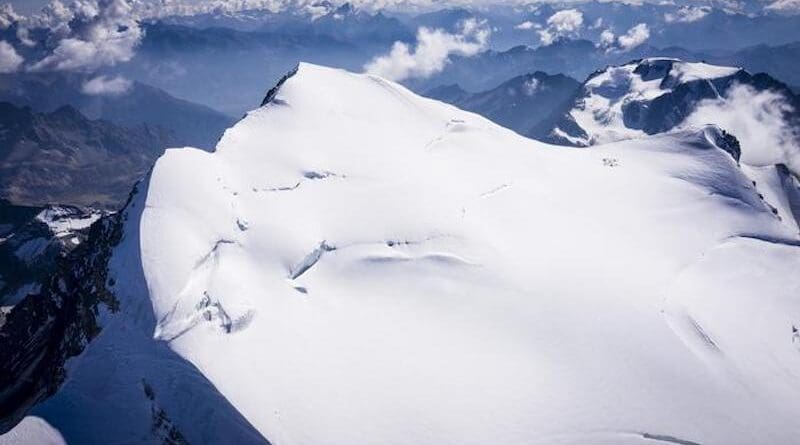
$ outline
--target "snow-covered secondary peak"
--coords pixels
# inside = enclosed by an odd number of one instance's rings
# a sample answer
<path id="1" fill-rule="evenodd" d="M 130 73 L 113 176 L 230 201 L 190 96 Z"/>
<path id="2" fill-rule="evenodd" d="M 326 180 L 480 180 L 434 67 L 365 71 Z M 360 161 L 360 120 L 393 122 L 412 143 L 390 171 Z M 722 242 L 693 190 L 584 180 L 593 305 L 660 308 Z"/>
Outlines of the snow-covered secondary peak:
<path id="1" fill-rule="evenodd" d="M 665 83 L 674 85 L 697 80 L 711 80 L 731 76 L 742 70 L 739 68 L 713 65 L 705 63 L 691 62 L 686 62 L 679 59 L 669 58 L 658 58 L 656 57 L 643 59 L 637 62 L 626 65 L 624 67 L 633 67 L 634 73 L 640 75 L 643 80 L 662 79 Z"/>
<path id="2" fill-rule="evenodd" d="M 800 436 L 800 351 L 799 250 L 796 239 L 763 202 L 725 147 L 723 134 L 714 128 L 687 130 L 583 150 L 558 148 L 527 139 L 474 114 L 422 97 L 379 77 L 301 64 L 266 103 L 228 130 L 213 153 L 191 148 L 167 150 L 124 213 L 124 233 L 110 260 L 110 275 L 122 312 L 106 316 L 103 332 L 70 367 L 70 378 L 58 394 L 34 410 L 26 422 L 42 435 L 41 418 L 71 443 L 128 442 L 159 434 L 185 438 L 190 443 L 255 443 L 264 438 L 276 444 L 502 444 L 789 443 Z"/>
<path id="3" fill-rule="evenodd" d="M 573 107 L 568 112 L 565 121 L 553 130 L 552 136 L 574 145 L 586 146 L 639 137 L 668 130 L 679 124 L 692 110 L 687 108 L 703 99 L 719 97 L 719 93 L 713 83 L 745 72 L 737 68 L 716 66 L 703 63 L 693 63 L 667 58 L 650 58 L 632 62 L 625 65 L 609 67 L 592 75 L 585 83 Z"/>

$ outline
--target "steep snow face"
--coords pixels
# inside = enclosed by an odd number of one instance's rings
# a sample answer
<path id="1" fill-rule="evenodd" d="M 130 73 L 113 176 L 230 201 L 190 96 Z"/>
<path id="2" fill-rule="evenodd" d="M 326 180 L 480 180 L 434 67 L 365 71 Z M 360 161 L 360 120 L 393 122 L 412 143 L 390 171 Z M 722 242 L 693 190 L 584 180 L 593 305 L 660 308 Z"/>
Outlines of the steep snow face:
<path id="1" fill-rule="evenodd" d="M 214 153 L 189 148 L 166 151 L 126 214 L 125 235 L 110 264 L 123 313 L 109 316 L 103 332 L 71 369 L 73 374 L 60 393 L 33 412 L 70 440 L 109 441 L 109 433 L 130 440 L 151 435 L 149 417 L 165 419 L 190 442 L 253 441 L 251 429 L 276 444 L 382 444 L 499 443 L 503 444 L 788 443 L 800 436 L 800 338 L 794 327 L 800 325 L 800 248 L 793 232 L 778 220 L 730 155 L 717 146 L 721 132 L 713 127 L 609 144 L 590 151 L 557 148 L 523 138 L 476 115 L 424 98 L 381 78 L 302 64 L 268 103 L 227 131 Z M 92 438 L 86 431 L 103 431 L 103 439 Z"/>

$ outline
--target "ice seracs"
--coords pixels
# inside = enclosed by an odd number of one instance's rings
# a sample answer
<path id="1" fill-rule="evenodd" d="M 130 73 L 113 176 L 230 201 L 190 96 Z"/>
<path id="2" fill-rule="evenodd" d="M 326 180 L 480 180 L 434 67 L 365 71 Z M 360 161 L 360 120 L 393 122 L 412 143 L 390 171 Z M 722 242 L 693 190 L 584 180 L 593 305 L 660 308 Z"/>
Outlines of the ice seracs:
<path id="1" fill-rule="evenodd" d="M 414 94 L 382 79 L 302 63 L 265 104 L 228 130 L 213 153 L 190 148 L 167 150 L 124 213 L 124 233 L 108 265 L 121 312 L 104 315 L 104 331 L 70 367 L 71 376 L 60 392 L 31 411 L 70 441 L 85 443 L 145 437 L 154 442 L 173 428 L 190 443 L 229 440 L 283 444 L 382 444 L 497 443 L 501 444 L 788 443 L 800 436 L 800 353 L 793 341 L 793 326 L 800 325 L 800 250 L 796 234 L 781 223 L 740 168 L 717 127 L 685 130 L 578 150 L 552 147 L 520 136 L 478 116 Z"/>

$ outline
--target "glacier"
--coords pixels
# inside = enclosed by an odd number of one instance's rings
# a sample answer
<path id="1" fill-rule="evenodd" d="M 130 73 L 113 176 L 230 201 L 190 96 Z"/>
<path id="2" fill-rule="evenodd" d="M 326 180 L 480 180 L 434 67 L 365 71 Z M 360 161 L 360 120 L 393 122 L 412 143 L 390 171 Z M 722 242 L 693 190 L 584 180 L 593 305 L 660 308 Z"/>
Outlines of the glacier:
<path id="1" fill-rule="evenodd" d="M 781 221 L 736 160 L 717 126 L 700 126 L 583 149 L 558 147 L 524 138 L 477 115 L 417 95 L 385 79 L 303 63 L 262 105 L 225 132 L 214 153 L 188 147 L 167 150 L 123 210 L 123 236 L 109 260 L 110 289 L 120 301 L 120 310 L 101 313 L 103 329 L 81 355 L 68 361 L 68 378 L 57 394 L 35 406 L 0 442 L 81 443 L 466 444 L 721 444 L 790 443 L 800 436 L 800 241 L 796 230 Z"/>

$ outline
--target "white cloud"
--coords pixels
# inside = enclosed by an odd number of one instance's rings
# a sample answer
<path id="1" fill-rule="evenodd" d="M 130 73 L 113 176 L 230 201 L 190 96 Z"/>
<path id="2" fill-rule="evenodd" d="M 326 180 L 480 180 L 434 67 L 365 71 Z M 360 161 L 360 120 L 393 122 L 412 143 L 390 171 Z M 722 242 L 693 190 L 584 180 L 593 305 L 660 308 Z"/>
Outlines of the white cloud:
<path id="1" fill-rule="evenodd" d="M 792 14 L 796 14 L 800 13 L 800 0 L 776 0 L 776 1 L 769 3 L 764 9 L 768 11 Z"/>
<path id="2" fill-rule="evenodd" d="M 648 26 L 644 23 L 640 23 L 631 28 L 624 34 L 616 36 L 611 29 L 604 30 L 600 35 L 597 47 L 604 49 L 608 52 L 617 51 L 624 52 L 635 48 L 639 46 L 649 39 L 650 33 Z"/>
<path id="3" fill-rule="evenodd" d="M 616 40 L 616 37 L 612 30 L 606 29 L 600 34 L 598 46 L 602 48 L 612 48 Z"/>
<path id="4" fill-rule="evenodd" d="M 554 13 L 547 21 L 547 27 L 537 32 L 543 45 L 550 45 L 557 39 L 563 37 L 572 37 L 576 36 L 582 27 L 584 19 L 582 12 L 576 9 L 566 9 Z"/>
<path id="5" fill-rule="evenodd" d="M 110 77 L 103 75 L 91 79 L 82 85 L 82 93 L 89 95 L 104 95 L 117 96 L 125 93 L 132 87 L 132 82 L 120 76 Z"/>
<path id="6" fill-rule="evenodd" d="M 735 135 L 740 142 L 742 150 L 741 161 L 746 164 L 756 166 L 765 166 L 780 163 L 786 164 L 793 172 L 800 173 L 800 150 L 797 145 L 797 136 L 784 119 L 784 114 L 793 110 L 781 94 L 769 90 L 759 92 L 746 85 L 735 85 L 729 91 L 724 99 L 709 99 L 701 102 L 694 112 L 684 121 L 683 126 L 696 126 L 708 124 L 715 124 Z"/>
<path id="7" fill-rule="evenodd" d="M 144 34 L 132 12 L 131 5 L 125 0 L 88 0 L 73 3 L 70 8 L 64 8 L 60 2 L 56 1 L 50 4 L 43 14 L 37 17 L 40 23 L 46 25 L 56 41 L 48 55 L 34 64 L 31 69 L 35 71 L 46 70 L 71 70 L 92 71 L 104 66 L 110 66 L 130 60 L 135 55 L 135 49 Z"/>
<path id="8" fill-rule="evenodd" d="M 701 6 L 697 7 L 693 6 L 682 6 L 673 12 L 664 13 L 664 20 L 669 23 L 692 23 L 701 20 L 711 12 L 711 8 L 706 6 Z"/>
<path id="9" fill-rule="evenodd" d="M 424 78 L 428 77 L 443 70 L 451 54 L 466 56 L 472 56 L 485 49 L 491 32 L 486 26 L 486 22 L 470 19 L 463 22 L 459 34 L 451 34 L 439 29 L 419 28 L 417 35 L 417 43 L 413 51 L 405 42 L 395 42 L 389 54 L 377 57 L 368 63 L 364 67 L 367 72 L 397 81 L 415 77 Z"/>
<path id="10" fill-rule="evenodd" d="M 522 30 L 528 30 L 532 29 L 536 26 L 533 22 L 529 21 L 525 21 L 515 26 L 515 29 Z"/>
<path id="11" fill-rule="evenodd" d="M 3 40 L 0 40 L 0 73 L 8 73 L 15 72 L 20 67 L 24 60 L 9 43 Z"/>
<path id="12" fill-rule="evenodd" d="M 315 4 L 305 5 L 302 9 L 311 19 L 312 21 L 324 16 L 330 13 L 332 9 L 329 4 L 321 3 L 313 3 Z"/>
<path id="13" fill-rule="evenodd" d="M 622 51 L 627 51 L 639 46 L 649 39 L 650 33 L 648 26 L 644 23 L 640 23 L 628 30 L 627 34 L 621 35 L 617 38 L 617 44 Z"/>

